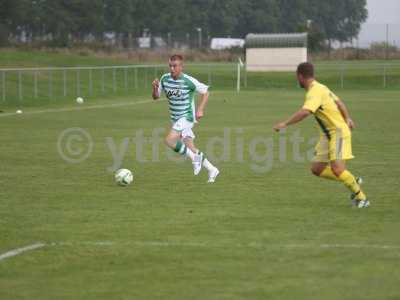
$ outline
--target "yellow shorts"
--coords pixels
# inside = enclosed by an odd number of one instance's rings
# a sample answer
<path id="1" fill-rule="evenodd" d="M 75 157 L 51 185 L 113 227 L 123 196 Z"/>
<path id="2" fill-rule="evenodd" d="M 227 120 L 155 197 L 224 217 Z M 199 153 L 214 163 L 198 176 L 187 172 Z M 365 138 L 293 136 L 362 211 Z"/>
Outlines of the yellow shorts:
<path id="1" fill-rule="evenodd" d="M 330 139 L 325 136 L 321 136 L 320 140 L 315 148 L 315 156 L 313 160 L 315 162 L 328 162 L 338 160 L 349 160 L 354 158 L 352 152 L 351 135 L 344 137 L 340 137 L 336 135 L 332 135 Z"/>

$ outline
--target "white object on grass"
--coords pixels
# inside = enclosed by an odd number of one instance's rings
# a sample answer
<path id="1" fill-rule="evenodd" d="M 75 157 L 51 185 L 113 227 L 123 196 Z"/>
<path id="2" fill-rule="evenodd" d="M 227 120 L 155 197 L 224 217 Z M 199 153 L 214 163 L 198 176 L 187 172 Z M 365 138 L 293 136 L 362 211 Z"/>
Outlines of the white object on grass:
<path id="1" fill-rule="evenodd" d="M 126 186 L 132 183 L 133 179 L 133 175 L 131 171 L 127 169 L 120 169 L 116 171 L 115 176 L 115 180 L 118 185 L 122 186 Z"/>

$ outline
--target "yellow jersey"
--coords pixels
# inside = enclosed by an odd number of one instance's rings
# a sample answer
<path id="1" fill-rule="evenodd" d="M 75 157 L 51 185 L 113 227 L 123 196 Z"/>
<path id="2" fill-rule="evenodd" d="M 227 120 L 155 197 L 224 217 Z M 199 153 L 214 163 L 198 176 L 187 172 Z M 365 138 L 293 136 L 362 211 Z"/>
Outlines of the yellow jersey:
<path id="1" fill-rule="evenodd" d="M 351 136 L 351 132 L 338 107 L 336 102 L 339 98 L 327 87 L 314 80 L 311 85 L 306 94 L 303 108 L 312 112 L 319 126 L 321 134 L 326 136 L 330 140 L 334 136 L 339 135 L 343 137 Z"/>

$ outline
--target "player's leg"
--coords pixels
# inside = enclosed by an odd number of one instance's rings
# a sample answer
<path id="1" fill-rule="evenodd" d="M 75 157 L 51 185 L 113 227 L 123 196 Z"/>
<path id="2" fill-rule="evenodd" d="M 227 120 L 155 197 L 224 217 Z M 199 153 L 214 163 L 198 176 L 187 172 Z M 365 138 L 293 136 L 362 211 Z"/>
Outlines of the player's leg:
<path id="1" fill-rule="evenodd" d="M 345 160 L 342 158 L 349 159 L 353 158 L 351 152 L 351 148 L 344 149 L 345 145 L 344 141 L 335 137 L 329 140 L 324 136 L 322 136 L 315 149 L 316 150 L 316 154 L 314 158 L 314 162 L 312 165 L 311 170 L 314 175 L 327 179 L 331 180 L 340 181 L 339 176 L 345 169 Z"/>
<path id="2" fill-rule="evenodd" d="M 209 182 L 214 182 L 220 171 L 210 163 L 204 156 L 195 146 L 193 140 L 196 137 L 191 129 L 193 127 L 193 123 L 188 121 L 184 118 L 183 118 L 174 123 L 172 128 L 166 137 L 165 142 L 168 146 L 176 152 L 182 155 L 185 155 L 192 160 L 195 176 L 200 172 L 202 165 L 209 171 Z"/>
<path id="3" fill-rule="evenodd" d="M 351 146 L 351 136 L 344 138 L 333 137 L 330 141 L 323 136 L 316 147 L 316 154 L 311 169 L 312 173 L 319 177 L 342 182 L 352 193 L 352 200 L 355 200 L 358 207 L 365 207 L 369 205 L 357 179 L 346 169 L 346 161 L 353 158 Z"/>
<path id="4" fill-rule="evenodd" d="M 186 118 L 182 118 L 178 120 L 173 124 L 172 128 L 166 138 L 166 144 L 172 149 L 176 152 L 182 154 L 180 155 L 185 155 L 191 159 L 193 161 L 195 157 L 195 153 L 191 149 L 187 147 L 183 141 L 184 136 L 183 138 L 184 133 L 187 128 L 191 128 L 192 124 L 192 123 L 187 121 Z"/>
<path id="5" fill-rule="evenodd" d="M 173 150 L 178 153 L 182 155 L 186 155 L 188 157 L 193 161 L 195 154 L 189 149 L 187 147 L 184 143 L 181 138 L 182 133 L 172 128 L 167 135 L 165 139 L 165 144 Z"/>
<path id="6" fill-rule="evenodd" d="M 314 163 L 313 161 L 311 168 L 311 172 L 316 176 L 327 179 L 333 180 L 337 180 L 337 178 L 334 173 L 333 173 L 329 163 L 325 162 L 319 162 L 315 161 Z"/>
<path id="7" fill-rule="evenodd" d="M 346 167 L 346 161 L 355 158 L 352 154 L 351 135 L 343 137 L 338 134 L 330 141 L 329 150 L 329 154 L 331 162 L 331 168 L 333 172 L 336 176 L 352 193 L 351 199 L 354 200 L 355 204 L 359 207 L 367 207 L 369 203 L 366 196 L 362 190 L 356 178 Z"/>
<path id="8" fill-rule="evenodd" d="M 325 136 L 322 136 L 319 141 L 315 148 L 315 156 L 313 160 L 313 163 L 311 167 L 311 172 L 315 175 L 319 177 L 331 180 L 338 180 L 334 173 L 333 174 L 332 170 L 330 166 L 329 151 L 329 142 Z"/>
<path id="9" fill-rule="evenodd" d="M 192 152 L 196 153 L 197 155 L 200 152 L 199 149 L 197 149 L 194 143 L 194 138 L 191 136 L 186 135 L 182 135 L 183 139 L 183 141 L 188 148 L 192 150 Z"/>
<path id="10" fill-rule="evenodd" d="M 194 136 L 193 132 L 189 129 L 185 129 L 182 133 L 182 139 L 187 148 L 191 150 L 194 154 L 192 161 L 194 173 L 194 175 L 198 175 L 200 173 L 202 166 L 203 155 L 201 153 L 195 146 L 193 141 L 194 137 Z"/>
<path id="11" fill-rule="evenodd" d="M 346 167 L 346 161 L 355 158 L 352 154 L 351 140 L 351 136 L 343 137 L 337 135 L 332 137 L 327 144 L 321 143 L 320 142 L 318 150 L 321 158 L 326 159 L 326 154 L 328 154 L 329 163 L 321 173 L 320 176 L 324 178 L 340 181 L 352 192 L 351 200 L 359 207 L 365 207 L 369 206 L 369 202 L 366 198 L 366 196 L 362 190 L 357 179 Z"/>
<path id="12" fill-rule="evenodd" d="M 177 142 L 181 140 L 181 133 L 172 129 L 171 129 L 165 138 L 165 144 L 170 148 L 174 150 L 175 150 L 176 146 L 177 146 Z"/>
<path id="13" fill-rule="evenodd" d="M 355 202 L 352 204 L 362 207 L 368 206 L 369 204 L 364 193 L 361 188 L 359 180 L 352 175 L 351 172 L 346 169 L 345 161 L 337 160 L 333 161 L 329 164 L 322 162 L 313 162 L 311 170 L 313 174 L 322 178 L 338 181 L 342 182 L 352 193 L 351 200 Z"/>
<path id="14" fill-rule="evenodd" d="M 202 152 L 195 146 L 194 141 L 195 136 L 193 132 L 191 126 L 190 128 L 186 128 L 182 133 L 183 140 L 188 149 L 190 149 L 195 155 L 193 162 L 194 172 L 195 175 L 198 175 L 200 172 L 202 167 L 206 168 L 208 172 L 209 181 L 210 183 L 215 182 L 215 180 L 219 173 L 219 170 L 208 160 L 203 152 Z"/>
<path id="15" fill-rule="evenodd" d="M 331 162 L 331 168 L 333 172 L 338 179 L 340 181 L 351 191 L 354 199 L 351 199 L 358 202 L 367 200 L 366 196 L 362 190 L 359 183 L 354 175 L 348 170 L 347 171 L 346 165 L 344 160 L 337 160 Z"/>

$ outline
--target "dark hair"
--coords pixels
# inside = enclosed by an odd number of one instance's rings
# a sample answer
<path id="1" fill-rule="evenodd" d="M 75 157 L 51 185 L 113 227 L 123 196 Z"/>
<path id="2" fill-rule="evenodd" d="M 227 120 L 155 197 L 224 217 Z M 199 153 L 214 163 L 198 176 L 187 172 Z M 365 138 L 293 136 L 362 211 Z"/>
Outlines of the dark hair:
<path id="1" fill-rule="evenodd" d="M 183 56 L 179 54 L 174 54 L 170 57 L 170 61 L 178 61 L 176 60 L 180 61 L 183 61 Z"/>
<path id="2" fill-rule="evenodd" d="M 305 78 L 307 79 L 315 77 L 314 76 L 314 68 L 313 64 L 308 62 L 304 62 L 304 63 L 299 64 L 297 68 L 297 73 L 301 75 Z"/>

